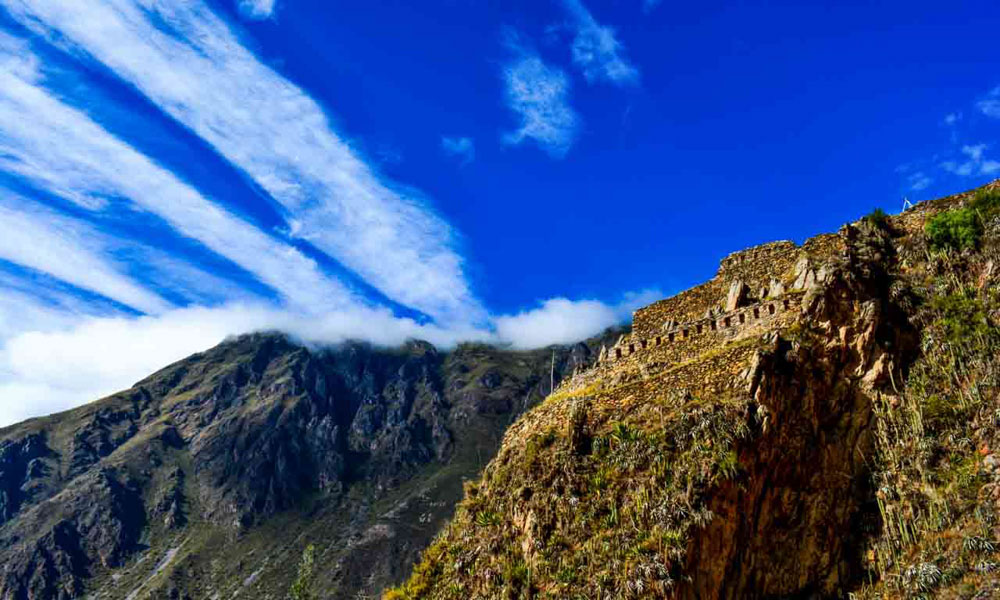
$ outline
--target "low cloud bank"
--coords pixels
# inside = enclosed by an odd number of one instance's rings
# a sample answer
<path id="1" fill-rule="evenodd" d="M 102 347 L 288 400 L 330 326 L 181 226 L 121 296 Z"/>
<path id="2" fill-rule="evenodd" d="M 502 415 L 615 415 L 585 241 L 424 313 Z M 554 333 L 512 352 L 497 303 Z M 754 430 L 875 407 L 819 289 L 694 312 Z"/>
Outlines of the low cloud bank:
<path id="1" fill-rule="evenodd" d="M 564 298 L 554 298 L 542 302 L 539 307 L 509 316 L 499 316 L 494 319 L 497 338 L 517 349 L 526 349 L 542 347 L 552 344 L 566 344 L 582 340 L 597 334 L 611 326 L 627 321 L 635 309 L 652 302 L 661 296 L 658 292 L 650 290 L 639 293 L 628 294 L 619 304 L 610 305 L 594 300 L 575 301 Z"/>
<path id="2" fill-rule="evenodd" d="M 594 300 L 548 299 L 536 308 L 513 315 L 494 316 L 492 329 L 443 327 L 394 316 L 388 309 L 359 308 L 308 317 L 266 305 L 234 304 L 214 308 L 196 307 L 177 309 L 153 316 L 83 316 L 71 323 L 55 319 L 49 329 L 13 332 L 0 349 L 0 427 L 33 417 L 68 409 L 127 388 L 160 368 L 222 342 L 228 337 L 257 331 L 280 330 L 307 344 L 326 345 L 357 339 L 385 346 L 398 345 L 410 339 L 423 339 L 445 349 L 464 341 L 479 341 L 523 349 L 576 342 L 626 320 L 634 309 L 660 296 L 655 292 L 629 294 L 618 304 L 610 305 Z"/>

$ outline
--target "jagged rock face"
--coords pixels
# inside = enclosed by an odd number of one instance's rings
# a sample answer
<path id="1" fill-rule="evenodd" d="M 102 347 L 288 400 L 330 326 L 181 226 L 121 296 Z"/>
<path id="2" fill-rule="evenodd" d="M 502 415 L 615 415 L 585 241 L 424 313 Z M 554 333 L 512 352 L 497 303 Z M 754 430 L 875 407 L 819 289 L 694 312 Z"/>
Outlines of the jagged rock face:
<path id="1" fill-rule="evenodd" d="M 395 350 L 350 343 L 331 349 L 309 350 L 278 335 L 260 334 L 242 337 L 168 367 L 122 393 L 65 414 L 31 421 L 0 432 L 0 599 L 71 599 L 93 590 L 110 597 L 209 597 L 214 594 L 283 594 L 307 539 L 323 545 L 328 596 L 348 598 L 360 591 L 374 593 L 401 576 L 451 508 L 460 486 L 493 453 L 504 425 L 550 391 L 550 370 L 555 383 L 579 365 L 589 362 L 597 343 L 522 354 L 469 345 L 447 354 L 419 341 Z M 424 487 L 408 483 L 415 474 L 446 471 Z M 386 514 L 379 513 L 379 500 L 400 503 Z M 380 552 L 393 568 L 379 571 Z M 405 523 L 407 511 L 420 511 L 412 522 Z"/>
<path id="2" fill-rule="evenodd" d="M 48 455 L 50 451 L 45 444 L 43 436 L 34 434 L 17 441 L 6 440 L 0 443 L 0 526 L 16 515 L 22 503 L 31 500 L 33 481 L 45 474 L 47 467 L 41 459 Z"/>
<path id="3" fill-rule="evenodd" d="M 917 342 L 916 333 L 890 295 L 892 248 L 885 236 L 873 230 L 860 235 L 853 228 L 842 233 L 850 239 L 847 256 L 812 275 L 804 302 L 806 320 L 816 325 L 809 344 L 775 338 L 773 348 L 760 352 L 747 373 L 748 389 L 767 421 L 762 433 L 739 447 L 739 460 L 747 476 L 723 484 L 711 496 L 712 521 L 692 538 L 686 559 L 691 582 L 681 587 L 679 596 L 697 598 L 838 596 L 861 580 L 864 571 L 859 551 L 865 538 L 877 530 L 878 516 L 872 501 L 870 458 L 875 450 L 872 429 L 873 402 L 890 369 L 899 377 L 900 368 L 913 359 Z"/>

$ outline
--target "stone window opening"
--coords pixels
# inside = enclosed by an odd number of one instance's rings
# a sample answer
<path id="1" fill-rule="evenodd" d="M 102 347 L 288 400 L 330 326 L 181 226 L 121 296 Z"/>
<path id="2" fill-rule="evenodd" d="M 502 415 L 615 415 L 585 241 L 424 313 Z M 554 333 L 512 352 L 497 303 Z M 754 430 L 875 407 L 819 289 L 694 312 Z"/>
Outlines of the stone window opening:
<path id="1" fill-rule="evenodd" d="M 783 299 L 783 306 L 786 310 L 790 307 L 790 303 L 789 299 L 785 298 L 787 299 Z"/>
<path id="2" fill-rule="evenodd" d="M 672 343 L 675 341 L 675 333 L 672 332 L 668 334 L 668 340 L 671 344 Z"/>
<path id="3" fill-rule="evenodd" d="M 754 319 L 759 319 L 760 317 L 760 312 L 758 307 L 754 307 L 753 312 Z"/>
<path id="4" fill-rule="evenodd" d="M 620 348 L 616 348 L 615 350 L 616 358 L 621 358 L 622 356 L 622 351 Z"/>
<path id="5" fill-rule="evenodd" d="M 683 339 L 688 339 L 690 336 L 690 330 L 688 329 L 684 329 L 683 332 Z"/>
<path id="6" fill-rule="evenodd" d="M 647 347 L 647 340 L 643 339 L 645 340 L 641 340 L 640 344 L 642 349 L 646 349 Z"/>
<path id="7" fill-rule="evenodd" d="M 769 304 L 768 306 L 768 310 L 769 314 L 774 315 L 776 311 L 775 307 L 773 304 Z"/>
<path id="8" fill-rule="evenodd" d="M 661 336 L 657 336 L 655 339 L 655 344 L 656 346 L 660 346 L 662 343 L 662 338 Z"/>
<path id="9" fill-rule="evenodd" d="M 696 332 L 699 334 L 701 334 L 703 330 L 703 325 L 699 323 L 696 327 Z"/>
<path id="10" fill-rule="evenodd" d="M 629 353 L 632 354 L 635 352 L 635 347 L 634 343 L 630 343 L 628 347 L 629 349 Z"/>
<path id="11" fill-rule="evenodd" d="M 715 331 L 717 330 L 717 323 L 715 320 L 711 320 L 709 324 L 710 326 L 710 330 Z"/>
<path id="12" fill-rule="evenodd" d="M 746 314 L 744 313 L 740 313 L 739 316 L 739 320 L 740 324 L 745 324 L 746 320 Z"/>
<path id="13" fill-rule="evenodd" d="M 724 322 L 724 326 L 727 327 L 727 328 L 732 326 L 732 322 L 731 317 L 725 317 Z"/>

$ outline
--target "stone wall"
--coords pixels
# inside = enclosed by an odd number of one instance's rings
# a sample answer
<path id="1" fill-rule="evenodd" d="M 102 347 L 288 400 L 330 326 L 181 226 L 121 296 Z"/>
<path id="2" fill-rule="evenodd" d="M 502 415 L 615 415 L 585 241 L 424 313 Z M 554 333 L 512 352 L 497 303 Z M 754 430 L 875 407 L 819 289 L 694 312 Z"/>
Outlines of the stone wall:
<path id="1" fill-rule="evenodd" d="M 722 260 L 718 272 L 712 280 L 667 299 L 662 300 L 637 310 L 633 315 L 633 332 L 643 339 L 654 337 L 674 323 L 688 322 L 707 317 L 709 312 L 722 312 L 730 285 L 735 282 L 741 282 L 749 288 L 749 299 L 760 301 L 777 296 L 793 286 L 797 276 L 804 267 L 800 264 L 804 258 L 811 262 L 819 262 L 843 250 L 844 246 L 842 238 L 837 234 L 823 234 L 809 239 L 801 247 L 790 241 L 771 242 L 731 254 Z"/>
<path id="2" fill-rule="evenodd" d="M 768 288 L 772 280 L 781 281 L 792 269 L 803 250 L 792 241 L 778 241 L 757 246 L 729 255 L 721 261 L 717 277 L 727 282 L 740 281 L 746 284 L 755 292 L 763 288 Z"/>
<path id="3" fill-rule="evenodd" d="M 639 309 L 633 313 L 633 331 L 642 337 L 646 338 L 656 335 L 658 331 L 662 331 L 663 325 L 671 321 L 681 322 L 694 320 L 703 317 L 709 309 L 721 308 L 726 293 L 723 289 L 723 283 L 720 279 L 716 278 L 705 283 L 685 291 L 673 297 L 658 301 L 650 305 Z"/>
<path id="4" fill-rule="evenodd" d="M 695 359 L 715 348 L 720 348 L 743 339 L 760 336 L 767 332 L 788 327 L 800 318 L 803 291 L 799 290 L 734 310 L 677 324 L 647 336 L 634 331 L 631 335 L 625 335 L 613 346 L 603 351 L 597 364 L 592 368 L 576 374 L 561 387 L 561 392 L 582 389 L 600 380 L 605 382 L 618 377 L 640 372 L 651 375 Z"/>
<path id="5" fill-rule="evenodd" d="M 676 396 L 689 392 L 702 398 L 705 394 L 719 394 L 741 387 L 740 375 L 746 368 L 760 344 L 754 343 L 742 344 L 730 344 L 705 356 L 701 360 L 678 363 L 667 367 L 657 364 L 644 365 L 632 370 L 609 370 L 594 369 L 587 372 L 601 375 L 588 377 L 581 376 L 565 382 L 556 392 L 563 394 L 579 393 L 589 395 L 588 386 L 600 383 L 601 396 L 611 400 L 610 404 L 620 407 L 628 405 L 633 398 L 649 399 L 667 395 Z M 705 381 L 714 381 L 713 387 L 703 386 Z"/>
<path id="6" fill-rule="evenodd" d="M 625 337 L 615 346 L 608 350 L 603 362 L 616 363 L 620 361 L 641 362 L 662 362 L 669 364 L 694 358 L 710 349 L 748 336 L 761 334 L 771 330 L 787 326 L 798 319 L 803 291 L 794 291 L 777 298 L 767 300 L 709 317 L 680 323 L 648 336 L 643 336 L 637 333 Z"/>
<path id="7" fill-rule="evenodd" d="M 722 261 L 717 274 L 712 280 L 669 298 L 640 309 L 634 313 L 632 333 L 622 336 L 615 345 L 603 349 L 596 364 L 565 380 L 556 393 L 577 393 L 594 386 L 604 389 L 620 385 L 625 382 L 661 376 L 736 350 L 761 339 L 767 333 L 785 329 L 800 321 L 802 314 L 801 304 L 806 288 L 826 279 L 825 269 L 820 266 L 845 248 L 844 239 L 838 234 L 825 234 L 808 239 L 801 247 L 789 241 L 773 242 L 731 254 Z M 731 287 L 735 291 L 727 302 Z"/>

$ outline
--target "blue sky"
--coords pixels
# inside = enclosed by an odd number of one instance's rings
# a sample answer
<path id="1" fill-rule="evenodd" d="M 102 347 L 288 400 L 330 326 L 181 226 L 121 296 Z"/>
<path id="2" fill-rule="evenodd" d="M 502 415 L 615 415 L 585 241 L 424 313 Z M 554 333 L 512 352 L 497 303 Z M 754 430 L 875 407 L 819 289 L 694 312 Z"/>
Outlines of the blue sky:
<path id="1" fill-rule="evenodd" d="M 802 240 L 879 207 L 898 212 L 904 199 L 920 200 L 972 187 L 1000 176 L 1000 48 L 993 42 L 1000 20 L 996 3 L 866 2 L 675 3 L 649 0 L 442 1 L 436 2 L 249 0 L 0 0 L 0 424 L 84 402 L 128 385 L 158 367 L 241 332 L 276 327 L 317 343 L 356 337 L 387 344 L 418 336 L 446 346 L 467 338 L 528 347 L 580 339 L 627 317 L 635 307 L 706 280 L 728 252 L 775 239 Z"/>

